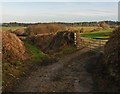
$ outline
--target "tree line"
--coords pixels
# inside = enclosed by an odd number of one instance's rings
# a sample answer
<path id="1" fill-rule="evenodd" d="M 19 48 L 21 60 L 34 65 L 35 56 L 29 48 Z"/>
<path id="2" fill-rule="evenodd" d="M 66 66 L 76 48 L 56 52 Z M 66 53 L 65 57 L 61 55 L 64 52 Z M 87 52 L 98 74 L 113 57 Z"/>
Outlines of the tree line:
<path id="1" fill-rule="evenodd" d="M 104 22 L 109 25 L 112 26 L 120 25 L 120 22 L 116 21 L 101 21 L 97 22 L 77 22 L 71 23 L 61 22 L 57 22 L 43 23 L 20 23 L 14 22 L 6 23 L 2 23 L 2 26 L 7 26 L 5 27 L 14 26 L 22 26 L 26 27 L 30 25 L 34 25 L 43 24 L 61 24 L 67 26 L 97 26 L 100 24 L 98 23 Z"/>

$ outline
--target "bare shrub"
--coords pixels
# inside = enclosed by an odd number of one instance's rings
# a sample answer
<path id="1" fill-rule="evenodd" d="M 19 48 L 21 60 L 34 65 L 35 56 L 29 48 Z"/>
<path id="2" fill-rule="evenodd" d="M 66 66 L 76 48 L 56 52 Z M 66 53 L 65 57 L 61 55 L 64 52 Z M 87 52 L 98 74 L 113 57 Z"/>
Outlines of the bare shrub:
<path id="1" fill-rule="evenodd" d="M 85 32 L 84 28 L 81 28 L 80 31 L 80 33 L 84 33 Z"/>
<path id="2" fill-rule="evenodd" d="M 99 25 L 101 27 L 104 29 L 108 29 L 109 27 L 109 25 L 108 24 L 104 22 L 100 22 Z"/>
<path id="3" fill-rule="evenodd" d="M 32 25 L 28 26 L 27 30 L 26 28 L 26 33 L 29 35 L 35 35 L 40 34 L 51 33 L 55 33 L 62 30 L 65 30 L 65 26 L 60 24 L 39 24 L 37 25 Z"/>

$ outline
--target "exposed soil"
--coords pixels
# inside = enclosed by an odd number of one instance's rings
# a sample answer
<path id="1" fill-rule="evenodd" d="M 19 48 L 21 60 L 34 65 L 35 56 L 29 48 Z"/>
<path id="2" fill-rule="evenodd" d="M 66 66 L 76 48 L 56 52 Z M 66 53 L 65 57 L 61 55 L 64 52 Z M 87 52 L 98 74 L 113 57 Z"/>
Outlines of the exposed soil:
<path id="1" fill-rule="evenodd" d="M 100 63 L 101 59 L 101 54 L 98 52 L 91 51 L 87 48 L 82 49 L 74 53 L 61 57 L 58 61 L 58 62 L 45 66 L 38 65 L 31 69 L 28 74 L 20 79 L 20 81 L 16 83 L 16 85 L 11 89 L 6 91 L 17 92 L 89 92 L 100 91 L 99 87 L 97 83 L 97 79 L 95 79 L 94 75 L 90 73 L 94 73 L 91 71 L 97 71 L 93 69 L 96 67 L 94 64 L 95 64 Z M 106 90 L 104 87 L 104 91 L 106 91 Z M 101 91 L 103 91 L 102 88 Z M 92 66 L 94 65 L 94 67 Z"/>

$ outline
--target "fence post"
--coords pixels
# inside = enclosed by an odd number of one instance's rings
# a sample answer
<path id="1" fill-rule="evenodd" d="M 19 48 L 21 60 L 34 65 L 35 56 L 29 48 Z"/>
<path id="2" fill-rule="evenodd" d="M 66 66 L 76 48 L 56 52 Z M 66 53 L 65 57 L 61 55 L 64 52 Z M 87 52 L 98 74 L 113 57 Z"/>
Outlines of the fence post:
<path id="1" fill-rule="evenodd" d="M 74 43 L 77 48 L 80 48 L 80 41 L 81 43 L 80 39 L 81 41 L 80 36 L 80 32 L 76 31 L 75 33 L 74 31 Z"/>
<path id="2" fill-rule="evenodd" d="M 74 44 L 76 47 L 76 31 L 74 34 Z"/>

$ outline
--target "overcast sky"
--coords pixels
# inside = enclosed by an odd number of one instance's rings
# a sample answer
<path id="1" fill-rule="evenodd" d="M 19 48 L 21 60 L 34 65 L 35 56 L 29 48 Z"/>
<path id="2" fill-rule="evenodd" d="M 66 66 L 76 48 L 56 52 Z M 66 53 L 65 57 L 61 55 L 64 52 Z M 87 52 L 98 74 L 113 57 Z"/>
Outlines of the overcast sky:
<path id="1" fill-rule="evenodd" d="M 118 20 L 118 3 L 116 2 L 83 2 L 47 2 L 13 2 L 5 2 L 3 3 L 2 4 L 2 21 L 5 22 L 15 22 L 13 21 L 20 22 L 73 22 L 90 21 L 98 21 L 107 20 L 111 20 L 115 21 Z"/>

